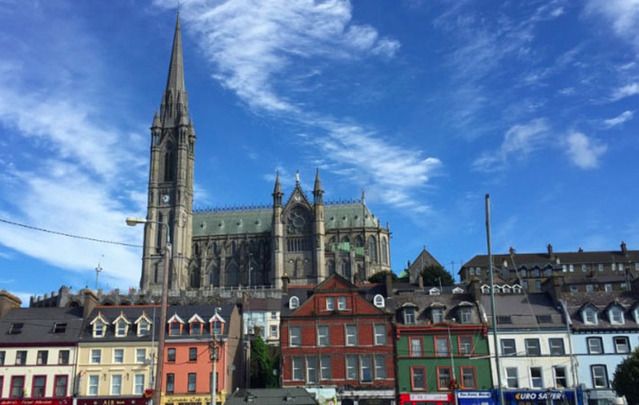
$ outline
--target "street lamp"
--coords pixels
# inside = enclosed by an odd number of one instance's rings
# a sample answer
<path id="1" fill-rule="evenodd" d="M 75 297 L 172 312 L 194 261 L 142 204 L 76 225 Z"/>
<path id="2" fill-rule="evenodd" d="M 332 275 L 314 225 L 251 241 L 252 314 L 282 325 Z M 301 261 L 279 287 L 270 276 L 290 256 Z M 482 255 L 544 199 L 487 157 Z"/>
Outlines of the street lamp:
<path id="1" fill-rule="evenodd" d="M 165 329 L 167 312 L 168 290 L 169 273 L 170 269 L 170 263 L 172 259 L 172 247 L 169 227 L 167 223 L 139 218 L 127 217 L 125 223 L 129 226 L 135 226 L 141 224 L 158 224 L 164 227 L 166 232 L 166 245 L 164 251 L 164 269 L 162 279 L 161 304 L 160 313 L 160 323 L 158 343 L 156 370 L 156 375 L 152 399 L 153 405 L 160 405 L 163 373 L 163 356 L 165 341 Z"/>

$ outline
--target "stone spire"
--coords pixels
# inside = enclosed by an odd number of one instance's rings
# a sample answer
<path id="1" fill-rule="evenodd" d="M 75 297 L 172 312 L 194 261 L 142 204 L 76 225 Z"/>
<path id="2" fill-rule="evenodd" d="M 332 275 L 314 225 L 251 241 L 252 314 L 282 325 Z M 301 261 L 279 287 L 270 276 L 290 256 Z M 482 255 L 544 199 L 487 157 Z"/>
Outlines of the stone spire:
<path id="1" fill-rule="evenodd" d="M 162 104 L 160 114 L 165 124 L 173 124 L 177 126 L 181 117 L 188 115 L 188 102 L 184 76 L 184 68 L 182 44 L 182 39 L 180 25 L 179 12 L 176 18 L 176 22 L 167 82 Z"/>
<path id="2" fill-rule="evenodd" d="M 319 169 L 317 169 L 314 184 L 313 194 L 315 199 L 316 204 L 317 203 L 323 203 L 322 198 L 324 192 L 322 188 L 321 181 L 319 173 Z"/>
<path id="3" fill-rule="evenodd" d="M 281 190 L 281 186 L 279 174 L 279 171 L 277 171 L 276 174 L 274 189 L 273 193 L 274 205 L 279 206 L 281 205 L 282 199 L 283 194 Z"/>

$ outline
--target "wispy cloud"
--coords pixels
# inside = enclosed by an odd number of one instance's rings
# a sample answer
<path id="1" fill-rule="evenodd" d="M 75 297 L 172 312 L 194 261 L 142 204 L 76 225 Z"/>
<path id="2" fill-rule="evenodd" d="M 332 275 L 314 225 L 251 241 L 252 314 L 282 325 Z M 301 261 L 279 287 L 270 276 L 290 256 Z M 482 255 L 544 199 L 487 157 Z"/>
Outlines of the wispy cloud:
<path id="1" fill-rule="evenodd" d="M 639 83 L 635 82 L 636 83 L 630 83 L 618 88 L 612 93 L 611 97 L 611 101 L 616 101 L 632 96 L 639 94 Z"/>
<path id="2" fill-rule="evenodd" d="M 543 145 L 549 131 L 549 126 L 545 118 L 538 118 L 524 124 L 517 124 L 508 129 L 504 135 L 504 139 L 497 151 L 485 152 L 473 162 L 473 169 L 478 171 L 491 172 L 505 169 L 509 160 L 518 160 L 525 157 Z"/>
<path id="3" fill-rule="evenodd" d="M 639 3 L 635 0 L 608 0 L 604 1 L 598 0 L 588 0 L 586 7 L 586 13 L 598 15 L 604 18 L 611 26 L 615 34 L 621 38 L 633 44 L 639 51 Z"/>
<path id="4" fill-rule="evenodd" d="M 572 132 L 567 135 L 565 139 L 566 152 L 572 163 L 582 169 L 593 169 L 599 167 L 599 158 L 607 151 L 607 145 L 601 143 L 591 138 L 580 132 Z"/>
<path id="5" fill-rule="evenodd" d="M 633 111 L 626 110 L 617 116 L 609 119 L 604 120 L 604 126 L 609 129 L 610 128 L 620 125 L 632 119 L 634 115 Z"/>
<path id="6" fill-rule="evenodd" d="M 352 6 L 350 1 L 342 0 L 319 2 L 308 0 L 285 1 L 279 0 L 260 1 L 248 0 L 221 3 L 203 0 L 184 4 L 182 14 L 189 28 L 194 32 L 205 54 L 215 69 L 214 76 L 222 85 L 231 90 L 248 106 L 258 112 L 266 112 L 305 127 L 316 135 L 306 139 L 325 163 L 324 167 L 331 171 L 357 173 L 372 185 L 371 194 L 387 204 L 418 211 L 426 208 L 414 195 L 422 190 L 440 163 L 436 158 L 424 156 L 423 152 L 395 144 L 374 129 L 336 117 L 319 110 L 309 109 L 297 96 L 306 85 L 314 86 L 299 72 L 300 66 L 313 72 L 312 78 L 321 73 L 313 67 L 317 61 L 348 64 L 359 63 L 367 58 L 391 59 L 400 49 L 400 42 L 380 35 L 372 26 L 352 23 Z M 157 0 L 156 4 L 168 8 L 176 6 L 172 0 Z M 295 89 L 290 89 L 289 77 L 295 77 Z"/>

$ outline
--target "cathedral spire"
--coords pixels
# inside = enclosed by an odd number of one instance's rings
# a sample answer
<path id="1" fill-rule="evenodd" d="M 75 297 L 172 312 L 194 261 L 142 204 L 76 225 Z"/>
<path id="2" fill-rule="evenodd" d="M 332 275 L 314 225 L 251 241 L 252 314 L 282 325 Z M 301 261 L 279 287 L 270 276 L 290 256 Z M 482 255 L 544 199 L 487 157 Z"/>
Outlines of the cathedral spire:
<path id="1" fill-rule="evenodd" d="M 276 174 L 274 189 L 272 196 L 273 196 L 274 204 L 276 206 L 281 206 L 282 198 L 283 194 L 281 190 L 281 185 L 279 175 L 279 171 L 277 171 Z"/>
<path id="2" fill-rule="evenodd" d="M 182 42 L 179 13 L 178 11 L 176 18 L 176 22 L 170 63 L 166 89 L 167 93 L 170 90 L 176 93 L 185 91 L 184 72 Z"/>
<path id="3" fill-rule="evenodd" d="M 314 184 L 313 194 L 315 199 L 316 204 L 317 203 L 323 203 L 323 199 L 322 197 L 324 192 L 322 188 L 321 181 L 319 173 L 319 169 L 317 169 Z"/>

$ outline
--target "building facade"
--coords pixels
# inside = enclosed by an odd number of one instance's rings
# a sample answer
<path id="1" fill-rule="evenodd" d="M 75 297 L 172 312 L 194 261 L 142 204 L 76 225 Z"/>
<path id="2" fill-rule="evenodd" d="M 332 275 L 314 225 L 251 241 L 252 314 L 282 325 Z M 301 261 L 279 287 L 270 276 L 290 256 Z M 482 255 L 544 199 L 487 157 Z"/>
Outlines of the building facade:
<path id="1" fill-rule="evenodd" d="M 332 387 L 337 391 L 337 399 L 342 404 L 391 404 L 395 402 L 395 384 L 394 351 L 391 315 L 385 311 L 384 296 L 379 294 L 369 298 L 353 284 L 339 275 L 333 275 L 313 289 L 290 288 L 281 319 L 281 379 L 283 387 L 301 387 L 312 389 Z"/>
<path id="2" fill-rule="evenodd" d="M 172 244 L 173 256 L 170 286 L 171 290 L 204 289 L 213 287 L 262 286 L 281 287 L 281 279 L 285 274 L 292 284 L 318 283 L 334 272 L 352 280 L 364 280 L 376 272 L 390 269 L 390 240 L 388 227 L 382 227 L 379 220 L 369 210 L 363 197 L 360 201 L 334 203 L 324 202 L 322 185 L 317 172 L 311 200 L 302 188 L 298 176 L 295 187 L 286 200 L 278 176 L 272 195 L 272 205 L 263 207 L 248 207 L 233 209 L 193 211 L 193 184 L 196 134 L 189 114 L 188 97 L 185 85 L 181 32 L 177 21 L 166 88 L 158 111 L 154 116 L 151 128 L 151 144 L 147 215 L 148 222 L 145 226 L 141 286 L 142 290 L 160 292 L 163 268 L 163 252 L 169 237 Z"/>

